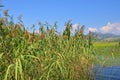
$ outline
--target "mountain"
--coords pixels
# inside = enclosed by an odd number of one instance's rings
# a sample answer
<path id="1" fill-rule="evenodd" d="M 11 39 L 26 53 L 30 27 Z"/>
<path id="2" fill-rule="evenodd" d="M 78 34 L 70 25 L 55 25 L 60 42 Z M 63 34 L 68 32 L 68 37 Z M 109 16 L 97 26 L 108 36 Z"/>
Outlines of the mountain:
<path id="1" fill-rule="evenodd" d="M 120 35 L 116 35 L 111 33 L 102 34 L 104 33 L 98 33 L 92 32 L 91 34 L 94 36 L 98 36 L 95 38 L 99 41 L 120 41 Z"/>

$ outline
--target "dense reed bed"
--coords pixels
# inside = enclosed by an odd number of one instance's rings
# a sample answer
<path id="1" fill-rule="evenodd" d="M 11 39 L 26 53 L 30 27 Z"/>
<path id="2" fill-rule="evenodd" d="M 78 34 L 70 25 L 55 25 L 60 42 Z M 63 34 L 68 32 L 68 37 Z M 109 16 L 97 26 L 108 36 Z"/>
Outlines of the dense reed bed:
<path id="1" fill-rule="evenodd" d="M 25 27 L 20 17 L 18 18 L 19 22 L 18 23 L 14 23 L 13 19 L 8 13 L 8 11 L 4 11 L 4 15 L 0 19 L 0 80 L 91 80 L 92 78 L 89 74 L 94 64 L 95 56 L 94 48 L 93 45 L 91 35 L 89 34 L 85 36 L 84 33 L 84 26 L 83 26 L 78 30 L 75 33 L 75 35 L 71 35 L 71 32 L 72 24 L 69 20 L 66 24 L 65 22 L 65 27 L 66 27 L 63 33 L 61 34 L 58 33 L 56 27 L 57 29 L 57 24 L 55 23 L 50 29 L 50 26 L 42 24 L 43 23 L 39 22 L 39 31 L 40 32 L 36 33 L 33 28 L 33 32 L 29 32 Z"/>

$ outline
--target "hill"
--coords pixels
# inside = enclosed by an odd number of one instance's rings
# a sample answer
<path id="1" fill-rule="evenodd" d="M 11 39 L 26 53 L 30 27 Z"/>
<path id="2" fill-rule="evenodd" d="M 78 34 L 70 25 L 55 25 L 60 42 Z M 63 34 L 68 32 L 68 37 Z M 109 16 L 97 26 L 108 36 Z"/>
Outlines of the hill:
<path id="1" fill-rule="evenodd" d="M 104 33 L 97 33 L 94 32 L 90 33 L 94 36 L 98 36 L 96 38 L 97 41 L 120 41 L 120 35 L 116 35 L 111 33 L 102 34 Z"/>

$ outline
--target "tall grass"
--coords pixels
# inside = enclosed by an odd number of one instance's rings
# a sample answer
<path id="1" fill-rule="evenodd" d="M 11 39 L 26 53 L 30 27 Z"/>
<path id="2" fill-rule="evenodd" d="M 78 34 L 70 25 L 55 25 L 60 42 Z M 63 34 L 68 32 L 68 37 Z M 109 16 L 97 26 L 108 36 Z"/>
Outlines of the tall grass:
<path id="1" fill-rule="evenodd" d="M 39 33 L 35 33 L 34 29 L 33 33 L 26 30 L 24 26 L 24 24 L 20 18 L 18 23 L 14 23 L 13 19 L 10 15 L 9 17 L 8 11 L 6 11 L 4 16 L 0 18 L 0 79 L 9 80 L 58 80 L 88 80 L 92 79 L 89 74 L 90 69 L 91 69 L 94 64 L 94 48 L 92 44 L 92 40 L 90 34 L 86 36 L 84 34 L 84 26 L 81 27 L 75 34 L 76 35 L 70 35 L 70 31 L 72 26 L 72 24 L 69 20 L 65 25 L 66 29 L 64 31 L 62 35 L 57 32 L 57 24 L 55 23 L 52 28 L 49 28 L 48 24 L 45 25 L 40 22 L 39 23 L 40 28 L 39 29 Z"/>

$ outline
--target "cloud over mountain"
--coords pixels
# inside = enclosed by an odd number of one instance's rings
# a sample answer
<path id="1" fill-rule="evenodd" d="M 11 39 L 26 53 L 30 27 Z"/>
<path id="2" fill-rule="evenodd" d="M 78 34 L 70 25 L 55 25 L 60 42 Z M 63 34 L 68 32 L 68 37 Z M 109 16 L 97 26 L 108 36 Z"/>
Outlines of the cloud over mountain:
<path id="1" fill-rule="evenodd" d="M 115 22 L 117 23 L 109 23 L 106 25 L 100 28 L 100 31 L 103 33 L 107 33 L 120 34 L 120 22 Z"/>
<path id="2" fill-rule="evenodd" d="M 93 32 L 98 32 L 99 34 L 99 32 L 103 34 L 109 33 L 113 34 L 120 35 L 120 22 L 112 23 L 108 22 L 106 25 L 99 28 L 90 27 L 89 26 L 88 31 Z"/>

